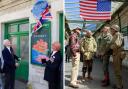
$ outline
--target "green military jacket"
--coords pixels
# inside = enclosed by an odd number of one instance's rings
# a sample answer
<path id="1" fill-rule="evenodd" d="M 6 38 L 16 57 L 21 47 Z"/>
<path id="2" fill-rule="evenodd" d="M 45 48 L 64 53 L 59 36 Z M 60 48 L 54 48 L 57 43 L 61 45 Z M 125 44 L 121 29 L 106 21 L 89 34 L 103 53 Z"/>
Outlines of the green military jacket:
<path id="1" fill-rule="evenodd" d="M 113 37 L 111 44 L 111 48 L 113 51 L 113 55 L 116 55 L 121 52 L 123 48 L 122 49 L 123 43 L 123 35 L 120 33 L 118 32 L 114 34 Z"/>
<path id="2" fill-rule="evenodd" d="M 110 44 L 112 40 L 112 35 L 109 33 L 105 34 L 101 34 L 99 38 L 98 39 L 98 54 L 101 55 L 99 54 L 104 55 L 108 53 L 106 52 L 108 52 L 110 48 Z"/>

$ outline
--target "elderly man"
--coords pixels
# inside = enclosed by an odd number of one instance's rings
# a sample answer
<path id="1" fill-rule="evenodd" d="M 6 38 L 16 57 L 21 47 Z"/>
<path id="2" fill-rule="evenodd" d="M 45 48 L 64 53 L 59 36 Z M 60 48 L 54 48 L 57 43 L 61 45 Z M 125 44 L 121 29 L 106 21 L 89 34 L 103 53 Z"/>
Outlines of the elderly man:
<path id="1" fill-rule="evenodd" d="M 4 89 L 14 89 L 15 81 L 15 72 L 17 65 L 18 67 L 18 62 L 17 64 L 15 60 L 19 61 L 19 58 L 15 55 L 12 46 L 11 48 L 11 43 L 7 38 L 5 41 L 4 39 L 3 46 L 4 44 L 4 49 L 2 50 L 2 54 L 4 62 L 4 65 L 3 70 L 5 74 L 5 84 Z"/>
<path id="2" fill-rule="evenodd" d="M 113 56 L 113 61 L 114 71 L 116 79 L 116 87 L 115 85 L 114 89 L 123 89 L 122 76 L 121 74 L 122 70 L 122 59 L 123 59 L 121 54 L 123 49 L 123 36 L 119 31 L 120 27 L 117 25 L 112 25 L 111 28 L 111 33 L 113 37 L 111 44 L 111 46 L 110 46 L 113 51 L 112 58 Z"/>
<path id="3" fill-rule="evenodd" d="M 88 71 L 88 79 L 92 79 L 91 75 L 92 69 L 92 65 L 93 61 L 92 58 L 95 52 L 96 52 L 97 46 L 95 39 L 92 37 L 92 32 L 91 31 L 87 31 L 86 34 L 86 35 L 82 42 L 80 46 L 81 52 L 82 52 L 84 57 L 83 60 L 83 66 L 82 70 L 83 74 L 82 73 L 83 79 L 84 80 L 85 80 L 85 76 L 87 69 Z"/>
<path id="4" fill-rule="evenodd" d="M 52 45 L 52 49 L 53 49 L 52 53 L 51 53 L 49 58 L 44 57 L 44 58 L 37 60 L 38 61 L 43 63 L 41 64 L 46 63 L 45 73 L 44 76 L 44 80 L 48 81 L 48 83 L 49 89 L 56 89 L 62 89 L 62 85 L 61 84 L 61 88 L 60 87 L 60 83 L 64 80 L 60 79 L 62 78 L 62 72 L 61 74 L 62 70 L 62 60 L 63 62 L 62 56 L 60 52 L 60 43 L 58 42 L 54 42 Z"/>
<path id="5" fill-rule="evenodd" d="M 110 44 L 112 40 L 112 35 L 110 33 L 110 27 L 107 27 L 107 26 L 103 28 L 101 32 L 101 34 L 98 40 L 99 47 L 98 52 L 98 56 L 102 59 L 103 63 L 104 78 L 102 81 L 103 85 L 102 83 L 102 86 L 105 87 L 109 85 L 109 59 L 112 52 L 112 50 L 110 48 Z"/>
<path id="6" fill-rule="evenodd" d="M 69 86 L 74 88 L 78 88 L 80 86 L 76 83 L 79 82 L 77 80 L 79 68 L 80 57 L 79 48 L 78 36 L 80 33 L 81 32 L 77 29 L 74 29 L 72 34 L 69 39 L 70 50 L 71 52 L 72 65 L 71 76 L 70 85 Z"/>

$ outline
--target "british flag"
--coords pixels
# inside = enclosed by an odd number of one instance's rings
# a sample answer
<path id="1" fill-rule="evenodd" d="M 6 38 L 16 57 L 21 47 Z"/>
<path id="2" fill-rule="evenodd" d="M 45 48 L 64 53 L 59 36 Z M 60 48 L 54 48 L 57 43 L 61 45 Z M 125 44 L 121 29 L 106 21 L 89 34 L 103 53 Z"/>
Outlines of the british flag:
<path id="1" fill-rule="evenodd" d="M 51 19 L 52 17 L 51 12 L 50 14 L 50 9 L 51 7 L 47 5 L 46 9 L 41 13 L 42 20 L 43 19 Z"/>
<path id="2" fill-rule="evenodd" d="M 46 22 L 47 22 L 47 20 L 52 18 L 50 11 L 49 12 L 50 7 L 47 3 L 47 5 L 45 9 L 41 14 L 41 16 L 37 23 L 36 24 L 33 29 L 33 30 L 32 34 L 33 33 L 37 31 L 41 28 L 43 23 Z"/>
<path id="3" fill-rule="evenodd" d="M 36 31 L 42 27 L 42 24 L 39 20 L 34 27 L 32 33 L 36 32 Z"/>

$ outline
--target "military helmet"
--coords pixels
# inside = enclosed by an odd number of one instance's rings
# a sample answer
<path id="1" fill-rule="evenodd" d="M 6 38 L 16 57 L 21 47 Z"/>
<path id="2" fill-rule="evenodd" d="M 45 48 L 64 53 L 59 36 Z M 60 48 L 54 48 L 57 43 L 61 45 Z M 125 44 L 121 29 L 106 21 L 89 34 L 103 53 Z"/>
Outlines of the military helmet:
<path id="1" fill-rule="evenodd" d="M 112 25 L 111 28 L 112 29 L 116 31 L 119 31 L 120 29 L 121 28 L 117 25 Z"/>

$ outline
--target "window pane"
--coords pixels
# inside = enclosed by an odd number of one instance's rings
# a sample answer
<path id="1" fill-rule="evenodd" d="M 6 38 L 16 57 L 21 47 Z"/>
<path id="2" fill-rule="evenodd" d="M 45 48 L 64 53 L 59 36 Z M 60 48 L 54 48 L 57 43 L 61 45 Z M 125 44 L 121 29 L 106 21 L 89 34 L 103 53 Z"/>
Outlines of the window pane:
<path id="1" fill-rule="evenodd" d="M 16 48 L 17 50 L 17 37 L 13 36 L 14 37 L 10 37 L 10 40 L 15 54 L 16 52 L 17 54 Z"/>
<path id="2" fill-rule="evenodd" d="M 20 46 L 21 50 L 20 51 L 22 60 L 23 59 L 27 59 L 28 61 L 29 57 L 29 36 L 21 36 L 20 41 Z"/>
<path id="3" fill-rule="evenodd" d="M 29 24 L 27 23 L 23 24 L 20 24 L 19 29 L 20 27 L 20 31 L 29 31 Z"/>
<path id="4" fill-rule="evenodd" d="M 17 32 L 18 31 L 17 26 L 18 25 L 10 25 L 9 28 L 9 30 L 7 31 L 12 32 Z"/>

